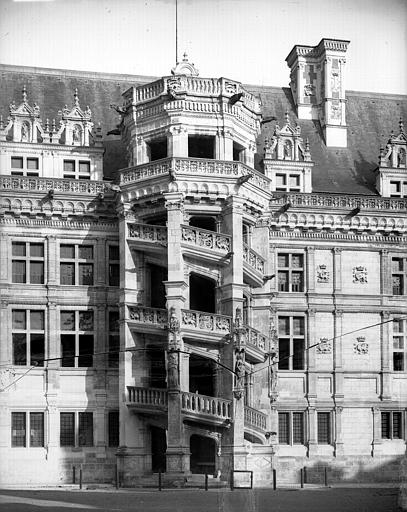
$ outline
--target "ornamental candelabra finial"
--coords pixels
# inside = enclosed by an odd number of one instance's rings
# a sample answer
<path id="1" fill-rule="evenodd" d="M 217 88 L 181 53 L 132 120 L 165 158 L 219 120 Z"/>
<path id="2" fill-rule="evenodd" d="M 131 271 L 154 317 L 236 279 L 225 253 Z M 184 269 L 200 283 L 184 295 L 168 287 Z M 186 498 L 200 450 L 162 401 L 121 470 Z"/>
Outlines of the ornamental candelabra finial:
<path id="1" fill-rule="evenodd" d="M 290 124 L 289 114 L 287 110 L 285 113 L 285 120 L 286 124 Z"/>
<path id="2" fill-rule="evenodd" d="M 79 103 L 78 90 L 79 89 L 75 88 L 74 97 L 74 105 L 77 107 L 79 107 Z"/>
<path id="3" fill-rule="evenodd" d="M 310 146 L 309 139 L 307 136 L 305 143 L 305 149 L 308 153 L 310 150 Z"/>
<path id="4" fill-rule="evenodd" d="M 45 131 L 49 131 L 49 120 L 47 117 L 45 124 Z"/>
<path id="5" fill-rule="evenodd" d="M 185 50 L 183 54 L 183 60 L 184 62 L 188 62 L 188 56 L 186 50 Z"/>
<path id="6" fill-rule="evenodd" d="M 3 129 L 4 128 L 3 117 L 4 116 L 0 115 L 0 129 Z"/>
<path id="7" fill-rule="evenodd" d="M 26 85 L 23 85 L 22 94 L 22 98 L 24 103 L 26 103 L 27 99 L 27 96 Z"/>
<path id="8" fill-rule="evenodd" d="M 404 125 L 403 120 L 400 116 L 399 125 L 400 129 L 400 133 L 404 133 Z"/>
<path id="9" fill-rule="evenodd" d="M 56 124 L 55 117 L 52 121 L 52 132 L 55 132 L 56 130 Z"/>

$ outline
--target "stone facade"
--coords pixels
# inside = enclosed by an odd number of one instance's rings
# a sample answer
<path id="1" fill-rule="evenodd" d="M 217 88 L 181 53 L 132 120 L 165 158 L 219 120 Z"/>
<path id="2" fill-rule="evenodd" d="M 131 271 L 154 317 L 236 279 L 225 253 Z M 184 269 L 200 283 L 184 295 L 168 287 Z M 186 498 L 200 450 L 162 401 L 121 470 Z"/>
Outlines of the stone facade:
<path id="1" fill-rule="evenodd" d="M 210 473 L 227 485 L 236 470 L 253 471 L 255 485 L 271 485 L 272 469 L 276 469 L 280 482 L 299 482 L 300 469 L 306 466 L 307 482 L 322 481 L 326 467 L 332 481 L 395 480 L 405 450 L 407 397 L 407 259 L 406 255 L 407 201 L 402 180 L 396 194 L 388 183 L 405 170 L 405 135 L 403 125 L 381 153 L 376 195 L 334 194 L 313 189 L 313 147 L 302 135 L 301 116 L 321 115 L 319 102 L 306 102 L 291 83 L 298 121 L 278 119 L 262 148 L 257 144 L 268 122 L 259 98 L 235 80 L 200 78 L 197 70 L 185 56 L 168 77 L 126 89 L 121 106 L 113 105 L 119 116 L 117 128 L 128 165 L 117 171 L 114 181 L 103 179 L 103 151 L 108 145 L 89 108 L 81 109 L 77 90 L 73 92 L 73 106 L 60 108 L 60 123 L 40 120 L 40 107 L 30 104 L 25 86 L 20 105 L 10 104 L 8 121 L 0 125 L 1 241 L 0 406 L 1 483 L 68 483 L 80 466 L 86 481 L 111 482 L 118 473 L 122 485 L 140 485 L 160 470 L 169 484 L 183 485 L 193 473 Z M 323 40 L 317 48 L 295 47 L 286 60 L 293 69 L 304 60 L 326 58 L 325 66 L 337 69 L 329 52 L 346 52 L 347 41 Z M 336 99 L 325 92 L 322 71 L 315 78 L 315 91 L 341 103 L 341 123 L 326 122 L 325 145 L 340 133 L 337 146 L 346 146 L 344 88 Z"/>

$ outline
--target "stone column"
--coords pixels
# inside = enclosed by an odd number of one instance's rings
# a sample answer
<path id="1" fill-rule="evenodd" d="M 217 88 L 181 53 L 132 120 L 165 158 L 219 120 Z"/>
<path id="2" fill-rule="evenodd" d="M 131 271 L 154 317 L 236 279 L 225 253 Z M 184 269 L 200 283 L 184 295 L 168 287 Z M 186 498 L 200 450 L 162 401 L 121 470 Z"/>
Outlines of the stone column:
<path id="1" fill-rule="evenodd" d="M 335 310 L 334 315 L 334 329 L 333 352 L 334 378 L 334 400 L 343 400 L 344 396 L 343 384 L 344 384 L 343 366 L 342 357 L 342 343 L 343 323 L 343 310 Z"/>
<path id="2" fill-rule="evenodd" d="M 179 125 L 177 126 L 171 126 L 168 131 L 168 157 L 188 157 L 188 132 L 187 127 Z"/>
<path id="3" fill-rule="evenodd" d="M 95 394 L 96 396 L 96 409 L 94 413 L 95 431 L 95 437 L 96 455 L 98 462 L 106 458 L 106 447 L 108 443 L 106 436 L 107 425 L 106 416 L 106 403 L 107 395 L 105 390 L 97 390 Z"/>
<path id="4" fill-rule="evenodd" d="M 107 334 L 108 330 L 106 314 L 106 304 L 98 304 L 95 310 L 95 335 L 94 352 L 101 355 L 94 356 L 95 384 L 95 388 L 105 390 L 106 385 L 105 374 L 106 376 L 107 358 L 107 354 L 103 353 L 108 350 L 107 343 Z"/>
<path id="5" fill-rule="evenodd" d="M 316 347 L 306 351 L 305 360 L 309 359 L 308 360 L 308 364 L 304 367 L 308 367 L 308 398 L 317 399 L 317 384 L 316 361 Z M 308 309 L 308 323 L 307 344 L 307 348 L 312 345 L 316 344 L 316 313 L 315 309 Z"/>
<path id="6" fill-rule="evenodd" d="M 136 139 L 136 165 L 140 165 L 149 162 L 148 148 L 146 143 L 143 137 L 141 136 L 137 136 Z"/>
<path id="7" fill-rule="evenodd" d="M 0 282 L 5 283 L 11 280 L 11 275 L 9 279 L 9 270 L 11 270 L 11 265 L 9 266 L 9 252 L 11 255 L 11 245 L 9 242 L 9 238 L 8 234 L 4 233 L 0 233 Z"/>
<path id="8" fill-rule="evenodd" d="M 167 245 L 168 279 L 165 283 L 169 321 L 169 334 L 167 354 L 168 417 L 167 444 L 166 458 L 167 462 L 167 473 L 171 473 L 172 480 L 189 472 L 189 446 L 186 446 L 185 435 L 181 411 L 181 379 L 180 372 L 182 368 L 182 359 L 183 343 L 181 333 L 178 326 L 182 327 L 182 315 L 181 311 L 185 303 L 185 293 L 187 286 L 184 280 L 184 264 L 181 246 L 182 236 L 181 225 L 183 221 L 184 208 L 183 203 L 183 195 L 179 193 L 165 193 L 165 197 L 167 212 Z M 172 333 L 171 325 L 173 321 L 175 325 Z"/>
<path id="9" fill-rule="evenodd" d="M 308 428 L 309 432 L 308 451 L 308 458 L 316 455 L 318 450 L 317 429 L 317 413 L 315 407 L 308 407 Z"/>
<path id="10" fill-rule="evenodd" d="M 382 378 L 381 387 L 381 400 L 392 400 L 392 377 L 391 366 L 392 342 L 390 328 L 390 315 L 389 311 L 382 311 L 381 316 L 382 320 L 381 331 L 381 380 Z"/>
<path id="11" fill-rule="evenodd" d="M 342 278 L 341 257 L 342 249 L 340 248 L 334 248 L 333 251 L 333 259 L 334 257 L 333 266 L 333 277 L 334 293 L 341 293 L 342 289 Z"/>
<path id="12" fill-rule="evenodd" d="M 56 237 L 53 235 L 47 235 L 47 281 L 46 281 L 48 285 L 54 285 L 58 284 L 57 281 L 57 276 L 60 274 L 57 271 L 57 266 L 59 259 L 57 252 L 57 246 Z"/>
<path id="13" fill-rule="evenodd" d="M 386 248 L 380 251 L 380 293 L 385 295 L 392 294 L 392 288 L 391 267 L 391 259 L 389 256 L 389 252 Z"/>
<path id="14" fill-rule="evenodd" d="M 11 333 L 11 311 L 9 308 L 9 302 L 3 298 L 0 303 L 0 323 L 1 327 L 0 332 L 0 364 L 8 364 L 12 363 L 12 354 Z"/>
<path id="15" fill-rule="evenodd" d="M 307 252 L 306 271 L 307 281 L 305 284 L 305 289 L 310 293 L 315 293 L 315 251 L 314 247 L 307 247 Z"/>
<path id="16" fill-rule="evenodd" d="M 107 283 L 106 274 L 106 240 L 105 238 L 98 237 L 96 241 L 96 247 L 95 262 L 96 266 L 95 279 L 95 286 L 106 286 Z"/>
<path id="17" fill-rule="evenodd" d="M 382 443 L 381 432 L 381 410 L 377 407 L 372 407 L 373 431 L 372 455 L 372 456 L 376 456 L 381 454 L 381 447 Z"/>
<path id="18" fill-rule="evenodd" d="M 336 457 L 340 456 L 344 454 L 344 447 L 342 427 L 342 417 L 343 407 L 335 407 L 334 412 L 335 410 L 335 437 L 334 446 L 335 450 L 334 452 Z"/>
<path id="19" fill-rule="evenodd" d="M 233 161 L 233 140 L 231 131 L 227 129 L 220 129 L 217 133 L 215 139 L 215 159 L 220 160 L 226 160 Z"/>

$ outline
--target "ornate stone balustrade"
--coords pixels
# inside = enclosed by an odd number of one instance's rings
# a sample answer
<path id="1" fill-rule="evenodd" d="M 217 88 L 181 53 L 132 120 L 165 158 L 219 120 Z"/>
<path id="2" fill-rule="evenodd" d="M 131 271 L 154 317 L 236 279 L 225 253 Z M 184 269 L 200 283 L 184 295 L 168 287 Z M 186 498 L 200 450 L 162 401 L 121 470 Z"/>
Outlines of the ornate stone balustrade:
<path id="1" fill-rule="evenodd" d="M 182 328 L 202 331 L 206 333 L 225 335 L 230 334 L 232 322 L 230 317 L 226 316 L 203 312 L 183 309 L 182 312 Z"/>
<path id="2" fill-rule="evenodd" d="M 139 306 L 128 306 L 129 315 L 129 319 L 133 321 L 138 322 L 145 324 L 153 325 L 162 327 L 167 325 L 168 319 L 168 313 L 166 309 L 151 308 L 147 307 Z"/>
<path id="3" fill-rule="evenodd" d="M 231 419 L 231 401 L 226 399 L 218 398 L 187 392 L 181 392 L 181 408 L 183 412 L 186 412 L 198 414 L 208 415 L 221 420 Z"/>
<path id="4" fill-rule="evenodd" d="M 316 208 L 353 209 L 358 207 L 364 210 L 378 210 L 407 211 L 407 198 L 386 198 L 375 196 L 356 196 L 333 194 L 319 194 L 313 193 L 309 194 L 295 193 L 284 193 L 279 197 L 280 193 L 274 192 L 273 206 L 278 206 L 290 203 L 291 207 L 307 207 Z"/>
<path id="5" fill-rule="evenodd" d="M 190 175 L 194 177 L 201 175 L 204 176 L 215 176 L 237 178 L 251 174 L 252 176 L 248 182 L 266 191 L 270 189 L 270 182 L 264 175 L 241 162 L 206 159 L 188 158 L 174 157 L 160 160 L 121 170 L 120 175 L 120 183 L 125 184 L 134 183 L 152 177 L 173 173 L 172 176 L 183 175 Z"/>
<path id="6" fill-rule="evenodd" d="M 167 228 L 164 226 L 160 226 L 137 223 L 128 223 L 128 236 L 139 241 L 148 242 L 156 242 L 162 245 L 167 245 Z"/>
<path id="7" fill-rule="evenodd" d="M 158 388 L 148 388 L 127 386 L 128 394 L 128 402 L 138 405 L 147 406 L 156 406 L 167 407 L 167 390 Z"/>
<path id="8" fill-rule="evenodd" d="M 263 413 L 255 409 L 245 405 L 244 410 L 244 422 L 245 426 L 253 428 L 257 430 L 266 431 L 266 415 Z"/>
<path id="9" fill-rule="evenodd" d="M 267 340 L 268 338 L 257 330 L 251 327 L 247 326 L 246 325 L 247 333 L 247 343 L 251 345 L 264 352 L 267 348 Z"/>
<path id="10" fill-rule="evenodd" d="M 186 225 L 182 225 L 182 241 L 200 247 L 228 253 L 231 249 L 231 236 L 215 232 Z"/>
<path id="11" fill-rule="evenodd" d="M 53 178 L 37 177 L 13 176 L 0 176 L 0 190 L 8 190 L 34 192 L 47 192 L 52 190 L 56 193 L 68 193 L 88 195 L 96 195 L 100 193 L 105 193 L 111 189 L 106 182 L 100 181 Z"/>
<path id="12" fill-rule="evenodd" d="M 251 267 L 255 270 L 261 273 L 264 273 L 265 265 L 265 259 L 252 249 L 245 244 L 244 243 L 243 250 L 243 260 Z"/>

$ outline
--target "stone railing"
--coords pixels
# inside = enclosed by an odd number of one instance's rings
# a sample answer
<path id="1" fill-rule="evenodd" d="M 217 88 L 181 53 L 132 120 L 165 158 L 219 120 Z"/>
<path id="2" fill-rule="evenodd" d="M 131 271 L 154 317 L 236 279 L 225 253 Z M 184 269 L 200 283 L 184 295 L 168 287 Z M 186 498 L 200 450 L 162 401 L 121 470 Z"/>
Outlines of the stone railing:
<path id="1" fill-rule="evenodd" d="M 105 193 L 110 190 L 110 186 L 106 182 L 100 181 L 52 178 L 38 177 L 13 176 L 0 176 L 0 190 L 28 191 L 29 192 L 47 192 L 52 190 L 56 193 L 68 193 L 88 195 L 96 195 L 100 193 Z"/>
<path id="2" fill-rule="evenodd" d="M 219 251 L 226 253 L 231 250 L 231 236 L 187 225 L 182 225 L 182 240 L 183 242 L 192 244 L 196 246 Z"/>
<path id="3" fill-rule="evenodd" d="M 267 337 L 254 328 L 247 326 L 245 326 L 247 331 L 247 343 L 253 346 L 262 351 L 266 351 L 267 347 Z"/>
<path id="4" fill-rule="evenodd" d="M 244 422 L 245 426 L 254 428 L 259 430 L 266 431 L 266 415 L 263 413 L 255 409 L 245 405 L 244 410 Z"/>
<path id="5" fill-rule="evenodd" d="M 128 306 L 129 319 L 136 322 L 158 326 L 166 326 L 168 321 L 168 313 L 166 309 L 162 309 L 154 308 L 139 306 Z"/>
<path id="6" fill-rule="evenodd" d="M 159 160 L 137 166 L 127 168 L 120 171 L 120 183 L 125 184 L 132 183 L 156 176 L 160 176 L 172 173 L 172 180 L 177 175 L 190 175 L 196 177 L 200 175 L 228 177 L 236 178 L 250 174 L 251 178 L 248 182 L 255 185 L 264 191 L 268 191 L 270 187 L 270 180 L 261 173 L 241 162 L 181 157 L 173 157 Z"/>
<path id="7" fill-rule="evenodd" d="M 167 407 L 167 390 L 158 388 L 147 388 L 139 387 L 127 386 L 128 394 L 128 402 L 140 405 L 151 406 L 156 406 Z"/>
<path id="8" fill-rule="evenodd" d="M 223 315 L 183 309 L 182 312 L 182 328 L 198 330 L 206 333 L 226 335 L 231 333 L 231 326 L 232 324 L 231 317 Z"/>
<path id="9" fill-rule="evenodd" d="M 245 244 L 243 246 L 243 260 L 251 267 L 255 270 L 259 272 L 264 273 L 265 265 L 265 259 L 252 249 Z"/>
<path id="10" fill-rule="evenodd" d="M 336 209 L 340 208 L 349 209 L 360 208 L 364 210 L 382 210 L 403 211 L 407 211 L 407 198 L 384 198 L 376 196 L 359 196 L 332 194 L 319 194 L 313 193 L 309 194 L 301 193 L 282 193 L 274 192 L 273 206 L 277 206 L 284 205 L 288 203 L 293 207 L 332 208 Z"/>
<path id="11" fill-rule="evenodd" d="M 128 223 L 128 237 L 141 241 L 150 242 L 154 242 L 167 246 L 167 227 L 137 223 Z"/>
<path id="12" fill-rule="evenodd" d="M 183 412 L 189 412 L 199 414 L 203 414 L 215 417 L 216 418 L 225 420 L 231 418 L 231 401 L 226 399 L 218 398 L 187 392 L 181 392 L 181 408 Z"/>

